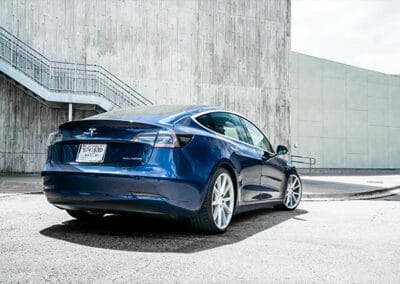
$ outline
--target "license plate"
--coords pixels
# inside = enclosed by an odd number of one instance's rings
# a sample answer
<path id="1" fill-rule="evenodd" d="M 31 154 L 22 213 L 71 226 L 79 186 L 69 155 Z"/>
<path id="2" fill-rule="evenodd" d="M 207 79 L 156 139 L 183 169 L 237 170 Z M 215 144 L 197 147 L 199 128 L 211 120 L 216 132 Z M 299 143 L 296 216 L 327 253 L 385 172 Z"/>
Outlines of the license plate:
<path id="1" fill-rule="evenodd" d="M 76 159 L 76 162 L 85 163 L 102 163 L 104 160 L 107 144 L 80 144 L 78 152 Z"/>

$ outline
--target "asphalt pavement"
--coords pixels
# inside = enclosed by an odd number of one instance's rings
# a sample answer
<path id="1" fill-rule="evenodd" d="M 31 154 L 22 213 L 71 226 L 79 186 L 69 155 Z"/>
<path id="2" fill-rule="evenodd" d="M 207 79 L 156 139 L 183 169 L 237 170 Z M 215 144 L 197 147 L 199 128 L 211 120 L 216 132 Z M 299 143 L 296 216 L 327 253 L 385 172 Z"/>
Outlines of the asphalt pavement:
<path id="1" fill-rule="evenodd" d="M 81 223 L 48 203 L 41 193 L 41 178 L 37 175 L 26 176 L 0 176 L 0 283 L 178 283 L 266 283 L 398 283 L 400 279 L 400 247 L 398 243 L 400 236 L 400 195 L 395 195 L 400 179 L 397 175 L 319 176 L 302 176 L 304 193 L 304 200 L 296 210 L 290 212 L 264 209 L 235 216 L 226 234 L 211 236 L 193 233 L 192 228 L 182 221 L 146 218 L 142 216 L 129 216 L 107 215 L 96 223 Z M 362 199 L 367 197 L 374 199 L 338 201 L 334 199 Z M 384 191 L 383 198 L 370 192 Z"/>
<path id="2" fill-rule="evenodd" d="M 399 283 L 400 277 L 400 225 L 400 198 L 393 196 L 384 199 L 341 201 L 324 201 L 302 202 L 297 210 L 291 212 L 271 210 L 261 210 L 236 216 L 227 232 L 221 235 L 195 235 L 184 223 L 168 220 L 158 220 L 110 215 L 95 223 L 80 223 L 47 202 L 43 195 L 26 194 L 0 195 L 0 283 L 217 283 Z"/>

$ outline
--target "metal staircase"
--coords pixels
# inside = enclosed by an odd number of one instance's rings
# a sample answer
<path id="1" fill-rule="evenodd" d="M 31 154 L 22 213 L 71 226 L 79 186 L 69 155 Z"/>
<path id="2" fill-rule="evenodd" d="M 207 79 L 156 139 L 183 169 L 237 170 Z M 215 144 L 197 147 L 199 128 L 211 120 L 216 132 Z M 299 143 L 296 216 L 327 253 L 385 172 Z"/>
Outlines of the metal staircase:
<path id="1" fill-rule="evenodd" d="M 52 61 L 47 58 L 23 42 L 0 26 L 0 71 L 2 72 L 29 90 L 41 99 L 48 102 L 67 103 L 73 103 L 97 105 L 107 111 L 123 108 L 147 105 L 151 105 L 153 103 L 144 97 L 125 83 L 120 80 L 102 67 L 97 65 L 83 64 Z"/>

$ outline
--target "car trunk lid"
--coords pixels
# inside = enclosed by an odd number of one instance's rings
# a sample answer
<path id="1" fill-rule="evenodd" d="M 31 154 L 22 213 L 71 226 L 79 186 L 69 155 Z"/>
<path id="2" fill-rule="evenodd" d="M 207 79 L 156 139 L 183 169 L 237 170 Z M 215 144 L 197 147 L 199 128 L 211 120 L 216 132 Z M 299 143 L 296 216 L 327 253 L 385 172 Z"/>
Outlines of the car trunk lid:
<path id="1" fill-rule="evenodd" d="M 61 140 L 49 148 L 49 158 L 50 162 L 64 164 L 99 164 L 108 166 L 129 167 L 135 167 L 143 165 L 148 161 L 153 149 L 151 143 L 134 142 L 134 137 L 139 134 L 156 132 L 161 129 L 154 125 L 128 121 L 112 120 L 80 120 L 66 123 L 60 126 L 59 131 Z M 91 153 L 97 151 L 99 153 Z"/>

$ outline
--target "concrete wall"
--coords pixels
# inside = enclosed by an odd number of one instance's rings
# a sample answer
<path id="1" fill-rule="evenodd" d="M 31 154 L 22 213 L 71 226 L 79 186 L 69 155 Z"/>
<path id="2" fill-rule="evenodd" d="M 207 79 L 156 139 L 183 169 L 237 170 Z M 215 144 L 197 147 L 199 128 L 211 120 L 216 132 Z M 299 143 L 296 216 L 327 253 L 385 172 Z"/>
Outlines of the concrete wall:
<path id="1" fill-rule="evenodd" d="M 26 172 L 24 173 L 38 172 L 42 169 L 46 156 L 46 148 L 48 134 L 56 130 L 59 124 L 67 121 L 68 111 L 66 107 L 58 109 L 48 107 L 26 93 L 11 81 L 0 75 L 0 172 Z M 95 111 L 74 110 L 74 115 L 76 119 L 89 116 L 95 114 Z"/>
<path id="2" fill-rule="evenodd" d="M 290 0 L 230 0 L 151 0 L 112 1 L 108 0 L 1 0 L 0 24 L 51 59 L 102 65 L 157 104 L 204 104 L 225 106 L 247 115 L 266 131 L 274 144 L 289 144 L 289 79 L 290 23 Z"/>
<path id="3" fill-rule="evenodd" d="M 400 168 L 400 78 L 327 60 L 292 52 L 291 57 L 291 111 L 292 150 L 293 154 L 315 157 L 317 161 L 316 167 L 321 168 Z M 297 148 L 292 146 L 296 144 Z"/>

